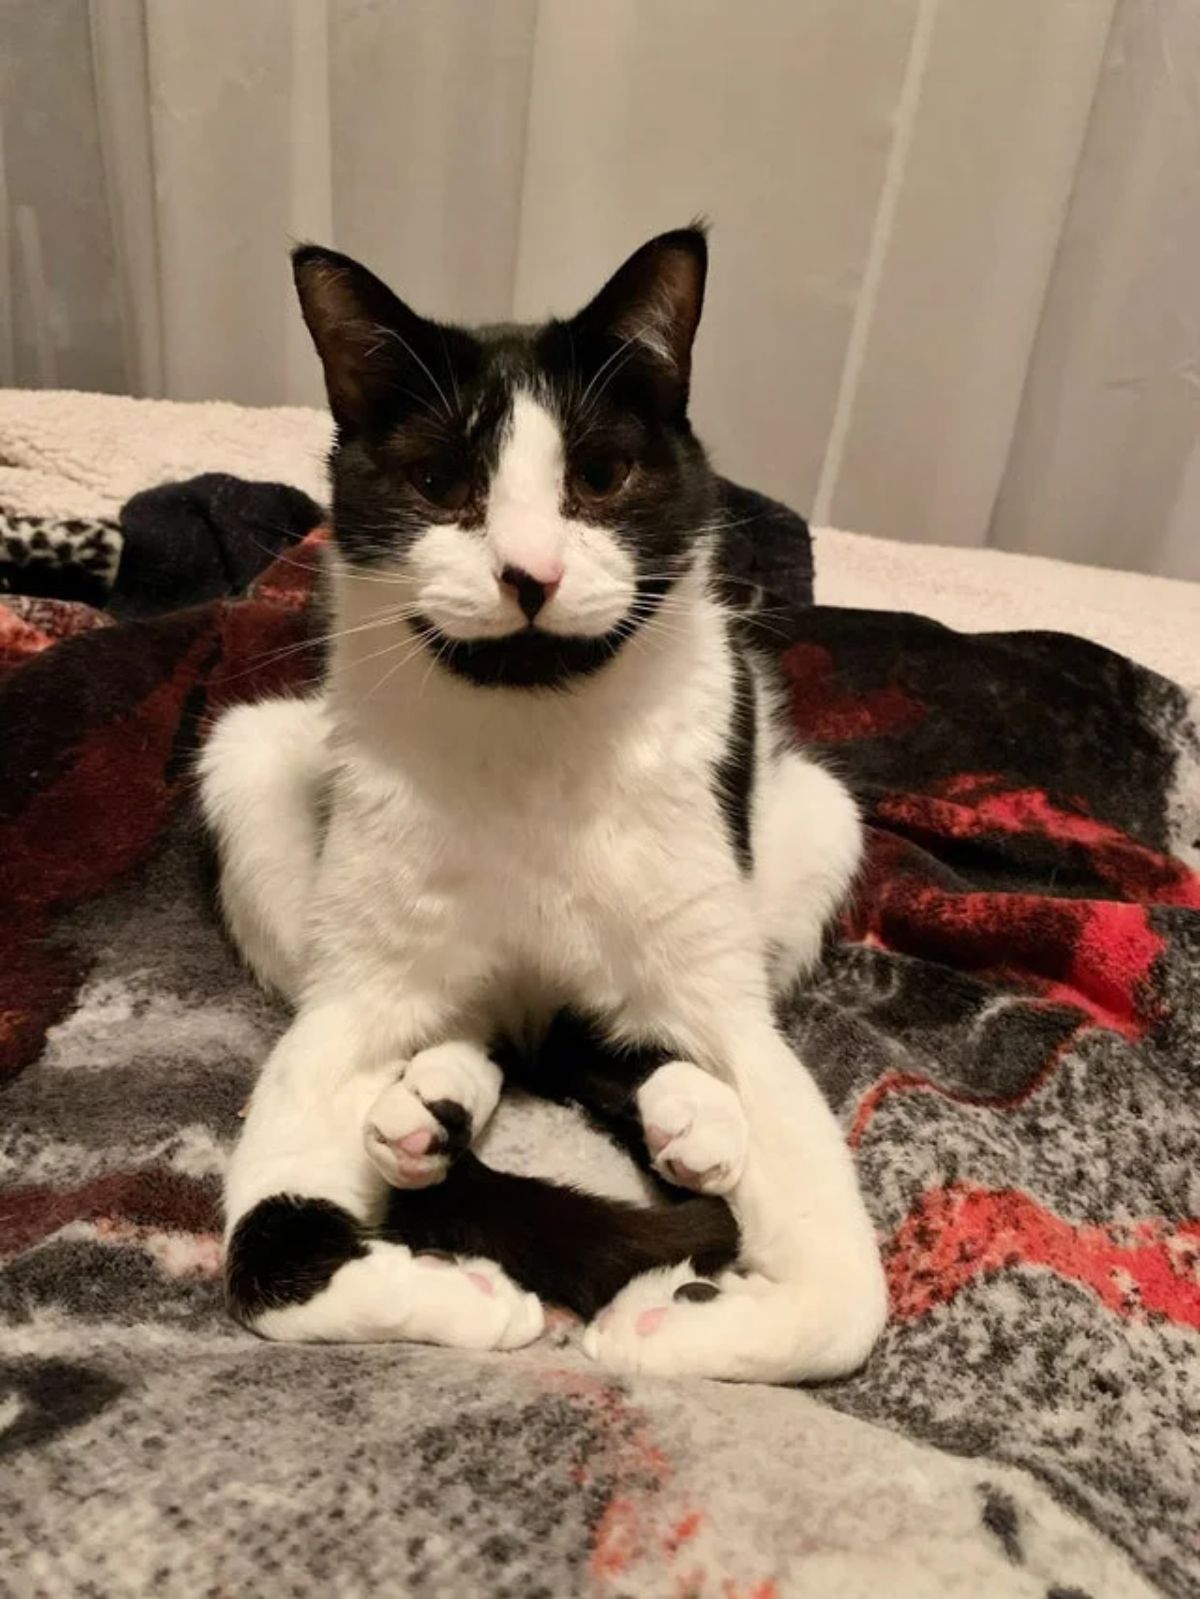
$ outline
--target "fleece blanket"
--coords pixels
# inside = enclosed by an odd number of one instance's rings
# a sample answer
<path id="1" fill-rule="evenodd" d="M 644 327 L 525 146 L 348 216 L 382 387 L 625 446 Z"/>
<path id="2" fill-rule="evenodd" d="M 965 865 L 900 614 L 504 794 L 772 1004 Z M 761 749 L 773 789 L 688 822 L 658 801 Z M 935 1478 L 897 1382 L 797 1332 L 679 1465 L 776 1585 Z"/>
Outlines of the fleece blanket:
<path id="1" fill-rule="evenodd" d="M 310 673 L 312 539 L 270 571 L 253 598 L 120 625 L 90 625 L 83 610 L 38 600 L 10 620 L 0 703 L 0 1038 L 7 1081 L 0 1144 L 0 1592 L 16 1594 L 510 1595 L 781 1599 L 793 1594 L 1031 1596 L 1047 1599 L 1194 1593 L 1200 1585 L 1200 1121 L 1200 734 L 1194 702 L 1170 682 L 1097 645 L 1050 632 L 966 636 L 914 615 L 797 605 L 771 619 L 799 734 L 836 762 L 861 797 L 871 826 L 870 865 L 816 980 L 786 998 L 781 1020 L 837 1108 L 856 1155 L 886 1258 L 893 1316 L 862 1374 L 811 1393 L 614 1377 L 586 1362 L 565 1319 L 528 1351 L 483 1357 L 415 1347 L 277 1347 L 254 1341 L 226 1321 L 219 1286 L 219 1178 L 254 1071 L 287 1017 L 247 981 L 217 928 L 189 801 L 191 763 L 208 714 L 231 700 L 304 684 Z M 613 1157 L 555 1110 L 503 1106 L 487 1158 L 622 1191 Z"/>

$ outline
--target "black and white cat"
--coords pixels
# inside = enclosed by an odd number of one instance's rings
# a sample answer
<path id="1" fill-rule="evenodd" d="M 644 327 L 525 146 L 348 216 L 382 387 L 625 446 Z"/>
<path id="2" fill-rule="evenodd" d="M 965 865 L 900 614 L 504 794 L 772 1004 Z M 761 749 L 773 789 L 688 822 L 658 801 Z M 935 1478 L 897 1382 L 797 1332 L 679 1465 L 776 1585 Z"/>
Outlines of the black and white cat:
<path id="1" fill-rule="evenodd" d="M 278 1339 L 411 1339 L 478 1348 L 521 1346 L 544 1325 L 537 1289 L 594 1312 L 583 1347 L 611 1368 L 766 1381 L 831 1377 L 862 1363 L 885 1321 L 885 1288 L 875 1240 L 835 1118 L 773 1021 L 772 995 L 808 968 L 860 862 L 860 821 L 844 787 L 785 741 L 767 668 L 743 648 L 711 568 L 718 484 L 686 420 L 690 363 L 707 270 L 704 234 L 688 228 L 649 241 L 574 319 L 470 333 L 421 319 L 355 261 L 307 246 L 293 258 L 302 309 L 322 360 L 334 419 L 331 659 L 323 695 L 236 708 L 221 717 L 202 756 L 203 809 L 220 842 L 224 914 L 251 967 L 296 1004 L 296 1018 L 266 1063 L 227 1176 L 227 1279 L 234 1313 L 261 1334 Z M 577 1098 L 644 1152 L 667 1181 L 728 1200 L 738 1227 L 711 1197 L 636 1217 L 545 1185 L 491 1173 L 463 1149 L 496 1108 L 505 1062 L 524 1051 L 559 1096 Z"/>

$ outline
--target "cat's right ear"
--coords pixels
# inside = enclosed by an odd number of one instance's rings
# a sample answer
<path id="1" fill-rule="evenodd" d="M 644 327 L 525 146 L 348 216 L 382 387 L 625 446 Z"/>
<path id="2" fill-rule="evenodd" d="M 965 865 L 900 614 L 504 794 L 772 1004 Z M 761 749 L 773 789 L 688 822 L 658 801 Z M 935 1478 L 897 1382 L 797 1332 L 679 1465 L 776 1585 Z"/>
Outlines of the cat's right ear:
<path id="1" fill-rule="evenodd" d="M 630 359 L 638 358 L 670 407 L 685 411 L 690 380 L 692 348 L 702 309 L 707 268 L 706 228 L 699 223 L 654 237 L 628 258 L 574 321 L 575 325 L 599 333 L 604 340 L 617 343 Z M 604 359 L 610 366 L 614 354 L 608 349 Z"/>
<path id="2" fill-rule="evenodd" d="M 303 245 L 292 253 L 293 272 L 303 316 L 323 365 L 330 409 L 340 429 L 353 433 L 365 432 L 393 411 L 399 398 L 410 388 L 429 389 L 429 369 L 419 351 L 428 340 L 430 325 L 401 301 L 379 278 L 348 256 L 319 246 Z M 415 374 L 415 386 L 406 374 Z"/>

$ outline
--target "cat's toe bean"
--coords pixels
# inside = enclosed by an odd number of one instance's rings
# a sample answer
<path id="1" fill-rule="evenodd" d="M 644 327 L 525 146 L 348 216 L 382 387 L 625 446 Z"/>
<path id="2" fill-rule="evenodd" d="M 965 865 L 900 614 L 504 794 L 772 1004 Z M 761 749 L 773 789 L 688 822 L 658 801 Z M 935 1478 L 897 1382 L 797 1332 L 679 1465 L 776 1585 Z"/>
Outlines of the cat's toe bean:
<path id="1" fill-rule="evenodd" d="M 379 1096 L 368 1114 L 364 1132 L 365 1147 L 372 1161 L 395 1188 L 421 1188 L 442 1181 L 451 1162 L 462 1153 L 493 1112 L 499 1095 L 500 1073 L 483 1050 L 470 1043 L 452 1041 L 420 1052 L 398 1070 L 398 1077 Z"/>
<path id="2" fill-rule="evenodd" d="M 545 1328 L 545 1315 L 539 1297 L 519 1287 L 495 1262 L 481 1258 L 472 1258 L 459 1263 L 464 1278 L 471 1284 L 482 1313 L 495 1320 L 499 1329 L 492 1347 L 506 1349 L 521 1347 L 539 1337 Z"/>
<path id="3" fill-rule="evenodd" d="M 717 1285 L 711 1281 L 697 1280 L 684 1283 L 675 1288 L 672 1297 L 674 1302 L 706 1303 L 718 1297 L 720 1291 Z"/>
<path id="4" fill-rule="evenodd" d="M 512 1349 L 528 1344 L 541 1335 L 546 1321 L 539 1297 L 521 1288 L 493 1261 L 480 1257 L 458 1258 L 435 1251 L 412 1257 L 417 1265 L 432 1268 L 420 1273 L 415 1294 L 411 1294 L 411 1337 L 455 1347 L 487 1349 Z"/>
<path id="5" fill-rule="evenodd" d="M 435 1136 L 431 1129 L 420 1129 L 407 1135 L 398 1141 L 398 1148 L 407 1155 L 419 1156 L 427 1153 L 434 1142 Z"/>
<path id="6" fill-rule="evenodd" d="M 398 1188 L 425 1188 L 443 1179 L 449 1163 L 450 1142 L 444 1126 L 427 1106 L 400 1081 L 383 1091 L 368 1114 L 364 1129 L 364 1144 L 367 1154 L 389 1183 Z"/>
<path id="7" fill-rule="evenodd" d="M 640 1312 L 635 1321 L 635 1332 L 640 1337 L 650 1337 L 659 1330 L 668 1313 L 668 1306 L 656 1306 L 647 1310 Z"/>
<path id="8" fill-rule="evenodd" d="M 721 1291 L 715 1282 L 692 1279 L 688 1264 L 667 1271 L 650 1274 L 632 1284 L 598 1316 L 592 1326 L 591 1348 L 584 1348 L 593 1358 L 604 1359 L 606 1350 L 618 1364 L 629 1357 L 623 1346 L 631 1339 L 640 1340 L 652 1338 L 662 1330 L 675 1305 L 705 1304 L 719 1297 Z M 640 1357 L 634 1357 L 634 1365 L 640 1364 Z"/>

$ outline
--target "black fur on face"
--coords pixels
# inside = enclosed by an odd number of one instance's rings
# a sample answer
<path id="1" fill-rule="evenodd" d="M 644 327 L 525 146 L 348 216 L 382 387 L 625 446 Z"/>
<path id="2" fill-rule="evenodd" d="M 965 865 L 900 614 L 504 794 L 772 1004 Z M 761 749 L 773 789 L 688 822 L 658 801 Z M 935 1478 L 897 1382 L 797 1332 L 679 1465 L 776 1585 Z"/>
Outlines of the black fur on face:
<path id="1" fill-rule="evenodd" d="M 421 319 L 364 268 L 335 252 L 304 246 L 293 257 L 301 306 L 323 362 L 337 436 L 331 459 L 334 531 L 339 552 L 350 567 L 382 566 L 401 571 L 415 546 L 438 525 L 472 533 L 481 553 L 489 546 L 489 492 L 512 427 L 517 396 L 527 395 L 554 418 L 563 445 L 557 512 L 580 537 L 608 538 L 629 556 L 633 579 L 626 608 L 601 628 L 573 627 L 570 614 L 512 618 L 510 624 L 449 631 L 418 610 L 411 623 L 445 667 L 477 684 L 551 688 L 601 667 L 654 612 L 709 530 L 717 502 L 716 480 L 687 420 L 692 342 L 701 312 L 707 250 L 702 230 L 691 228 L 659 236 L 633 255 L 580 314 L 538 326 L 469 331 Z"/>

